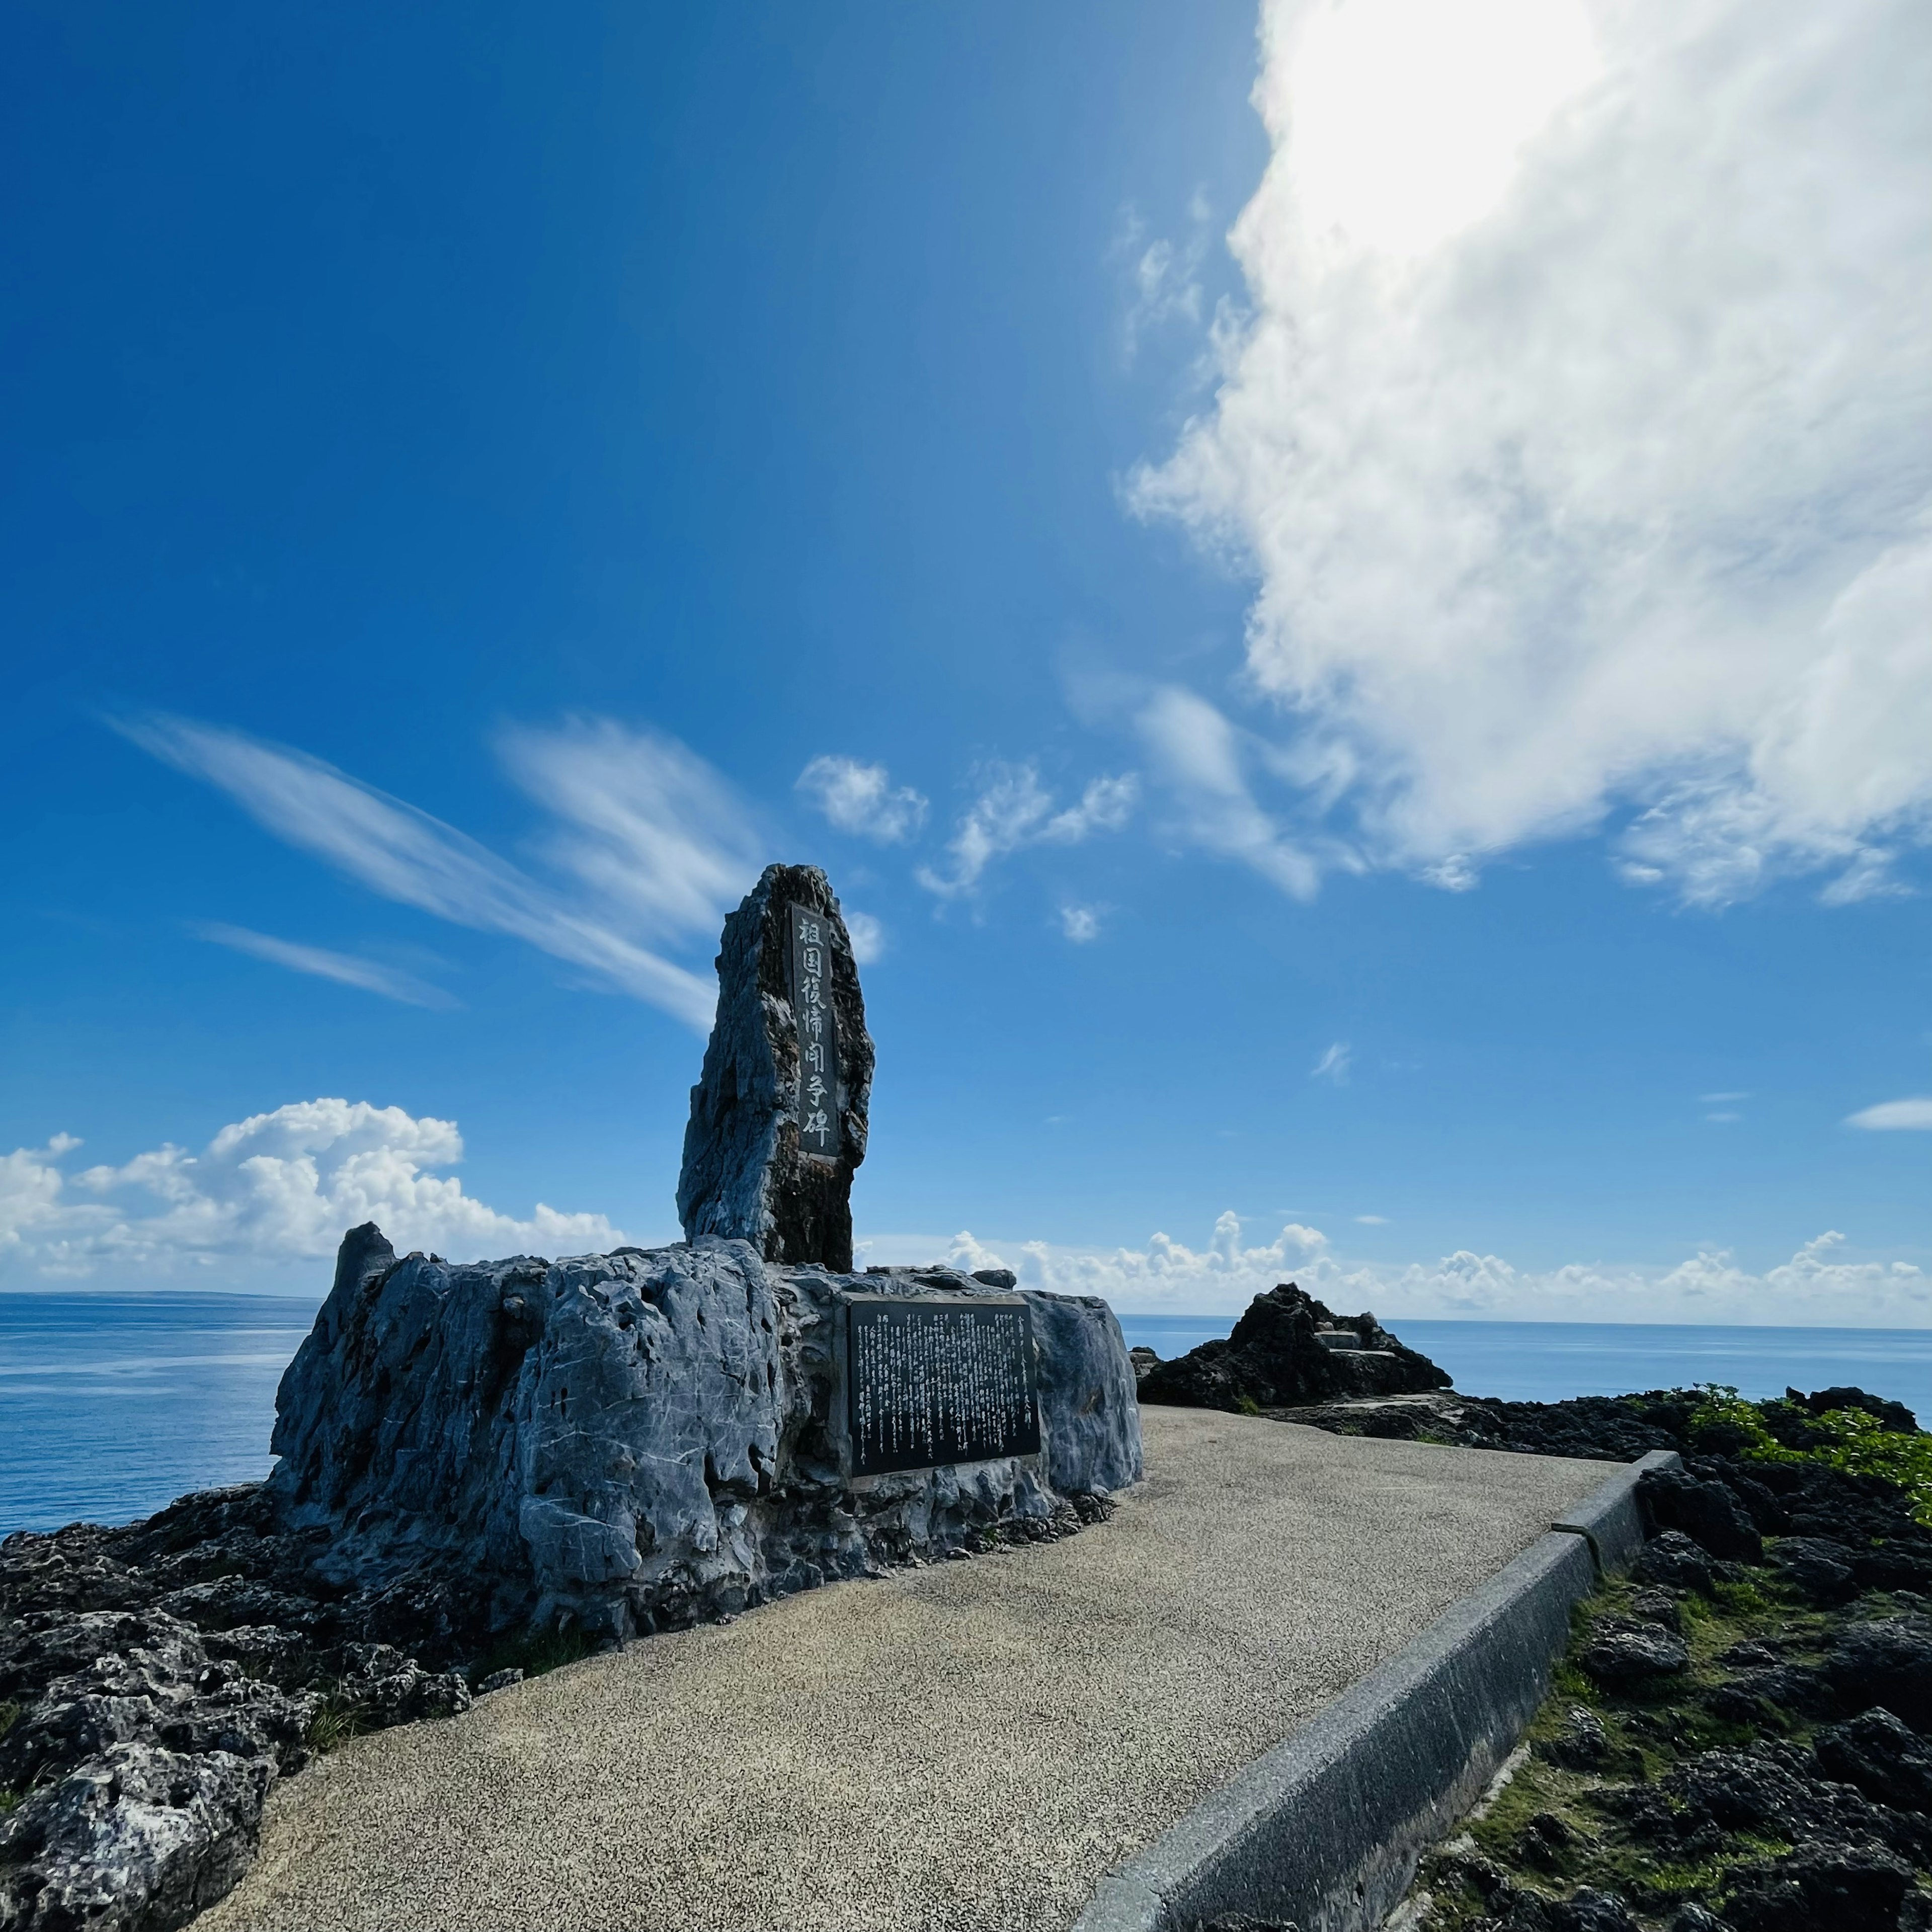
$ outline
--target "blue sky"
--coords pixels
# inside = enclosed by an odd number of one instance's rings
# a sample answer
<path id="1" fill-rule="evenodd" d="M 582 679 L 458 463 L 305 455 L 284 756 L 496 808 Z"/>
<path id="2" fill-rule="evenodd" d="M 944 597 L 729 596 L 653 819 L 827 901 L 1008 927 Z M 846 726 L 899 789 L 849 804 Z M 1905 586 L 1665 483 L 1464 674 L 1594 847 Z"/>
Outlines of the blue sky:
<path id="1" fill-rule="evenodd" d="M 676 1166 L 718 920 L 768 859 L 821 862 L 873 938 L 865 980 L 880 1069 L 854 1213 L 872 1259 L 986 1255 L 1140 1308 L 1230 1307 L 1288 1273 L 1384 1312 L 1916 1324 L 1932 1320 L 1932 376 L 1925 23 L 1910 7 L 1622 8 L 1464 0 L 1445 44 L 1414 0 L 1202 4 L 1184 8 L 11 9 L 4 25 L 6 166 L 4 826 L 10 910 L 1 938 L 0 1268 L 7 1286 L 319 1286 L 340 1227 L 373 1211 L 403 1241 L 463 1254 L 674 1238 Z"/>

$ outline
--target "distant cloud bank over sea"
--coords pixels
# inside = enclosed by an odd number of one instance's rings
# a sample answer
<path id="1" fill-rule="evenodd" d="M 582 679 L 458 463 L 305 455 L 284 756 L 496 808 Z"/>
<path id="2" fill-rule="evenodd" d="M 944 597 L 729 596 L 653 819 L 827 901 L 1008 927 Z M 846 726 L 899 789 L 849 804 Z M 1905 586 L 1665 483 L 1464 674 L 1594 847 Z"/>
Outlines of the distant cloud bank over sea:
<path id="1" fill-rule="evenodd" d="M 539 1202 L 522 1218 L 476 1199 L 448 1169 L 464 1158 L 457 1124 L 366 1102 L 323 1098 L 286 1105 L 224 1127 L 199 1154 L 169 1143 L 118 1165 L 79 1165 L 80 1141 L 67 1134 L 0 1158 L 0 1288 L 147 1290 L 174 1285 L 246 1292 L 322 1293 L 335 1247 L 347 1227 L 374 1220 L 397 1245 L 466 1261 L 519 1252 L 554 1255 L 602 1251 L 636 1238 L 599 1212 L 560 1210 Z M 1827 1228 L 1777 1265 L 1753 1273 L 1725 1250 L 1706 1250 L 1663 1266 L 1596 1260 L 1538 1270 L 1470 1250 L 1397 1264 L 1353 1257 L 1320 1228 L 1289 1220 L 1269 1240 L 1245 1243 L 1244 1219 L 1228 1210 L 1199 1248 L 1157 1231 L 1140 1246 L 1081 1246 L 1026 1238 L 861 1232 L 860 1264 L 947 1259 L 968 1268 L 1010 1267 L 1035 1288 L 1103 1296 L 1120 1309 L 1148 1313 L 1236 1313 L 1253 1294 L 1290 1277 L 1340 1308 L 1371 1307 L 1390 1317 L 1932 1328 L 1932 1274 L 1912 1260 L 1858 1256 L 1846 1234 Z M 1922 1125 L 1913 1101 L 1871 1108 L 1849 1124 L 1864 1127 Z"/>

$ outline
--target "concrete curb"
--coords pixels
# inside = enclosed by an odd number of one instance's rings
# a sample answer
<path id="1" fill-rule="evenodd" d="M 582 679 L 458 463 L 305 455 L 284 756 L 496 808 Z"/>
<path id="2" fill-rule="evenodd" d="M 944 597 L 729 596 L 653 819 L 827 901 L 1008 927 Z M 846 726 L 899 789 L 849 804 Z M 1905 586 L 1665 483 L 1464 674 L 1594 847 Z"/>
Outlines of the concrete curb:
<path id="1" fill-rule="evenodd" d="M 1644 1472 L 1677 1465 L 1675 1452 L 1654 1452 L 1624 1468 L 1480 1588 L 1454 1606 L 1415 1640 L 1187 1814 L 1150 1846 L 1103 1876 L 1073 1932 L 1182 1932 L 1220 1915 L 1240 1912 L 1315 1932 L 1365 1932 L 1379 1924 L 1406 1890 L 1422 1850 L 1472 1804 L 1513 1748 L 1544 1695 L 1569 1636 L 1570 1609 L 1596 1586 L 1600 1573 L 1626 1568 L 1644 1539 L 1635 1486 Z"/>

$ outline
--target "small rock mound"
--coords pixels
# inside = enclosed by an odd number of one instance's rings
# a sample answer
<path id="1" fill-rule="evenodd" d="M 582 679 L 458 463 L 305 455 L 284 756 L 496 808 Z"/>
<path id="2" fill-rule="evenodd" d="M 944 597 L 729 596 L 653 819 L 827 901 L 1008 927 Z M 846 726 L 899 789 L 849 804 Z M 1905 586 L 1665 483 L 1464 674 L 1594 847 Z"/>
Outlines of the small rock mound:
<path id="1" fill-rule="evenodd" d="M 1402 1345 L 1369 1312 L 1342 1318 L 1291 1282 L 1256 1298 L 1226 1340 L 1207 1342 L 1185 1356 L 1152 1366 L 1138 1382 L 1141 1402 L 1244 1412 L 1358 1397 L 1419 1393 L 1449 1388 L 1451 1378 L 1425 1357 Z"/>

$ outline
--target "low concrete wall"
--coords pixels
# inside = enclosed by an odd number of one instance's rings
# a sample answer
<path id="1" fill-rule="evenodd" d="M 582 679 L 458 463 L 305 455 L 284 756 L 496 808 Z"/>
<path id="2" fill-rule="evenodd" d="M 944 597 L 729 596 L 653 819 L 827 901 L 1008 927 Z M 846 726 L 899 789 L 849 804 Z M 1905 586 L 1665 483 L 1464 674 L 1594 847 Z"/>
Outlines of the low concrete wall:
<path id="1" fill-rule="evenodd" d="M 1626 1568 L 1644 1539 L 1635 1486 L 1644 1470 L 1676 1466 L 1675 1454 L 1655 1451 L 1618 1474 L 1484 1586 L 1453 1607 L 1418 1640 L 1188 1814 L 1144 1851 L 1104 1876 L 1074 1932 L 1179 1932 L 1229 1912 L 1296 1923 L 1306 1932 L 1367 1932 L 1390 1912 L 1409 1882 L 1421 1852 L 1473 1803 L 1513 1748 L 1548 1690 L 1555 1664 L 1568 1643 L 1571 1607 L 1594 1588 L 1601 1570 Z"/>

